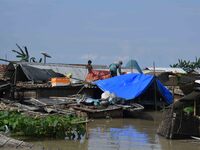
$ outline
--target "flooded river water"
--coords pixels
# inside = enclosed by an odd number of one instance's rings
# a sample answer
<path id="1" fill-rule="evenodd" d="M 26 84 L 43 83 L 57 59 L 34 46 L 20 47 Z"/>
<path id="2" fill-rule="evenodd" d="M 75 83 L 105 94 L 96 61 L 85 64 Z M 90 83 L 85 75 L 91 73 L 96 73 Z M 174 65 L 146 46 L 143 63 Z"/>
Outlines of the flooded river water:
<path id="1" fill-rule="evenodd" d="M 31 141 L 36 147 L 36 149 L 55 150 L 78 150 L 76 149 L 85 150 L 143 150 L 184 150 L 200 150 L 200 142 L 193 140 L 168 140 L 156 134 L 156 131 L 162 117 L 162 114 L 157 112 L 150 112 L 149 114 L 154 118 L 149 120 L 141 119 L 101 119 L 90 122 L 88 126 L 88 130 L 89 138 L 80 140 L 73 141 L 65 140 L 49 140 L 35 141 Z"/>

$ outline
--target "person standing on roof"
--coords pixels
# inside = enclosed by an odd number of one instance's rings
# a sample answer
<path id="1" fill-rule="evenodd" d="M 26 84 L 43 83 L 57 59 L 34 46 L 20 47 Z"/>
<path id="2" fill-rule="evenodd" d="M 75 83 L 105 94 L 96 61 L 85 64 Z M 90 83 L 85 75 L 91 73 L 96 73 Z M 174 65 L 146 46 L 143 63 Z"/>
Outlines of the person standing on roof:
<path id="1" fill-rule="evenodd" d="M 88 60 L 88 64 L 86 66 L 87 70 L 88 68 L 88 73 L 92 73 L 93 68 L 91 64 L 92 64 L 92 61 L 90 60 Z"/>
<path id="2" fill-rule="evenodd" d="M 121 70 L 121 67 L 123 63 L 124 62 L 120 61 L 117 63 L 113 63 L 109 65 L 109 67 L 110 73 L 112 77 L 117 76 L 117 70 L 121 76 L 122 73 Z"/>

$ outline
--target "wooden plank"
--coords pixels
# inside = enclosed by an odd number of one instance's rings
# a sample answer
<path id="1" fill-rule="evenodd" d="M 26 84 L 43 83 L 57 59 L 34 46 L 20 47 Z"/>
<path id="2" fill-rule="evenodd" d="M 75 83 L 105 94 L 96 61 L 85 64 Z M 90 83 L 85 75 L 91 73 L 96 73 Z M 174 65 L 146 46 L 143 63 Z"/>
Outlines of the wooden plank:
<path id="1" fill-rule="evenodd" d="M 28 148 L 30 149 L 34 146 L 32 144 L 26 143 L 26 142 L 14 139 L 1 134 L 0 135 L 0 147 L 13 147 L 21 149 L 22 148 Z"/>

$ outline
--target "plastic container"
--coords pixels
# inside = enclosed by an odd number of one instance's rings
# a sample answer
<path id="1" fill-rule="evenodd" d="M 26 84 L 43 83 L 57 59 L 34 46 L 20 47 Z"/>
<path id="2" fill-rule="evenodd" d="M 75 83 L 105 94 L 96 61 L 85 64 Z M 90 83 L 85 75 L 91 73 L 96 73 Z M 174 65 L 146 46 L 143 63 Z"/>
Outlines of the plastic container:
<path id="1" fill-rule="evenodd" d="M 52 87 L 59 86 L 67 86 L 71 84 L 69 83 L 71 83 L 69 78 L 63 77 L 58 77 L 56 78 L 51 78 L 51 83 Z"/>

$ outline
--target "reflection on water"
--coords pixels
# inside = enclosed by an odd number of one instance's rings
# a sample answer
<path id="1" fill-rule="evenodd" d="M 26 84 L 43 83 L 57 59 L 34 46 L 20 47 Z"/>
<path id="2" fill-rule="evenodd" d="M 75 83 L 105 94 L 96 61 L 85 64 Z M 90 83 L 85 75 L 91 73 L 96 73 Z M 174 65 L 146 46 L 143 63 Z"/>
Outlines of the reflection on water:
<path id="1" fill-rule="evenodd" d="M 80 149 L 81 150 L 133 150 L 143 149 L 158 150 L 156 149 L 171 150 L 177 149 L 184 150 L 189 150 L 193 149 L 195 150 L 200 149 L 200 142 L 192 140 L 168 140 L 164 138 L 157 135 L 156 130 L 161 118 L 162 118 L 161 113 L 156 113 L 154 112 L 150 114 L 153 116 L 154 120 L 127 119 L 105 119 L 95 120 L 89 124 L 88 128 L 89 130 L 89 140 L 83 139 L 80 141 L 56 140 L 32 141 L 33 144 L 38 145 L 35 149 L 42 149 L 42 148 L 50 150 L 63 150 L 67 149 L 74 150 Z"/>
<path id="2" fill-rule="evenodd" d="M 88 149 L 139 149 L 160 149 L 160 147 L 157 141 L 158 137 L 155 133 L 156 131 L 156 127 L 153 121 L 149 121 L 134 119 L 117 119 L 113 120 L 95 120 L 95 125 L 93 125 L 93 128 L 90 128 L 90 136 L 88 142 Z"/>

